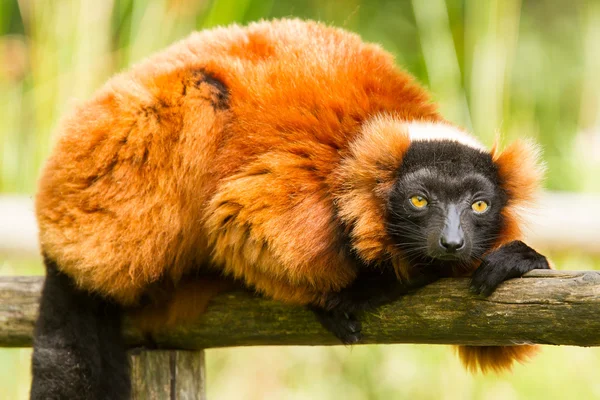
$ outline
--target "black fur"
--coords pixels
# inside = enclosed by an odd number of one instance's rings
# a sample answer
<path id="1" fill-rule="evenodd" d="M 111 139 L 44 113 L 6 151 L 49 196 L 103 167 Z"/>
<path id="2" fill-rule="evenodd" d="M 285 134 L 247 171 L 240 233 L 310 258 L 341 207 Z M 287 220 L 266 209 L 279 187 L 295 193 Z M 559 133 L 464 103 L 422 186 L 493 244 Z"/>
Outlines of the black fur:
<path id="1" fill-rule="evenodd" d="M 482 294 L 487 297 L 496 289 L 499 284 L 506 280 L 519 277 L 528 272 L 534 269 L 549 269 L 550 267 L 546 258 L 531 248 L 521 241 L 513 241 L 503 246 L 487 255 L 479 267 L 472 276 L 471 291 L 478 294 Z"/>
<path id="2" fill-rule="evenodd" d="M 30 395 L 32 400 L 65 399 L 74 400 L 128 399 L 130 395 L 129 365 L 124 344 L 121 335 L 121 311 L 119 307 L 95 295 L 83 291 L 77 288 L 71 278 L 60 272 L 56 263 L 52 260 L 45 258 L 47 274 L 43 289 L 39 313 L 34 332 L 34 349 L 32 363 L 33 380 Z"/>
<path id="3" fill-rule="evenodd" d="M 414 142 L 406 152 L 387 206 L 388 210 L 387 231 L 413 264 L 422 265 L 443 264 L 450 268 L 457 268 L 480 257 L 492 247 L 503 227 L 501 211 L 507 203 L 507 195 L 501 188 L 496 167 L 489 154 L 451 141 Z M 464 247 L 451 254 L 440 244 L 442 234 L 446 225 L 451 208 L 460 214 L 461 233 L 464 234 Z M 414 195 L 421 195 L 429 201 L 428 207 L 417 209 L 410 204 L 410 197 Z M 474 213 L 471 208 L 472 203 L 479 200 L 485 200 L 490 206 L 484 214 Z"/>
<path id="4" fill-rule="evenodd" d="M 498 169 L 489 153 L 449 140 L 436 140 L 434 141 L 416 141 L 412 143 L 404 155 L 398 173 L 400 177 L 424 168 L 428 168 L 444 174 L 442 175 L 453 177 L 461 177 L 467 174 L 475 172 L 484 176 L 488 179 L 496 186 L 500 186 L 500 181 L 498 175 Z"/>
<path id="5" fill-rule="evenodd" d="M 321 324 L 346 344 L 358 343 L 362 336 L 357 313 L 383 305 L 442 277 L 448 277 L 467 269 L 492 248 L 503 228 L 502 209 L 507 205 L 507 194 L 502 190 L 497 168 L 489 154 L 452 141 L 413 142 L 405 154 L 387 205 L 387 232 L 401 250 L 417 274 L 410 282 L 398 282 L 391 265 L 383 265 L 383 269 L 372 266 L 362 265 L 358 276 L 353 284 L 337 293 L 330 294 L 324 307 L 312 307 Z M 535 268 L 549 268 L 545 258 L 521 242 L 513 242 L 487 255 L 473 276 L 471 290 L 488 296 L 504 280 L 515 278 Z M 464 245 L 459 248 L 450 248 L 444 245 L 443 238 L 450 224 L 464 239 Z M 422 209 L 415 208 L 409 201 L 414 194 L 428 199 L 428 205 Z M 481 199 L 490 205 L 484 213 L 475 213 L 470 206 Z"/>
<path id="6" fill-rule="evenodd" d="M 213 89 L 213 94 L 209 100 L 212 106 L 217 110 L 226 110 L 229 106 L 229 101 L 230 93 L 229 89 L 224 82 L 215 76 L 214 74 L 203 69 L 201 69 L 194 72 L 196 78 L 195 81 L 195 85 L 199 86 L 202 84 L 210 85 Z"/>
<path id="7" fill-rule="evenodd" d="M 357 313 L 373 310 L 380 306 L 390 303 L 402 296 L 438 279 L 443 274 L 434 268 L 423 270 L 409 282 L 399 282 L 391 266 L 384 269 L 373 267 L 364 267 L 352 285 L 338 292 L 329 294 L 324 307 L 311 307 L 312 311 L 316 314 L 318 321 L 345 344 L 356 344 L 362 339 L 361 324 L 357 317 Z"/>
<path id="8" fill-rule="evenodd" d="M 330 311 L 320 307 L 308 307 L 314 312 L 317 319 L 323 327 L 332 333 L 344 344 L 354 344 L 359 342 L 362 338 L 361 330 L 362 326 L 360 322 L 356 317 L 354 313 L 347 312 L 341 307 L 336 307 Z"/>

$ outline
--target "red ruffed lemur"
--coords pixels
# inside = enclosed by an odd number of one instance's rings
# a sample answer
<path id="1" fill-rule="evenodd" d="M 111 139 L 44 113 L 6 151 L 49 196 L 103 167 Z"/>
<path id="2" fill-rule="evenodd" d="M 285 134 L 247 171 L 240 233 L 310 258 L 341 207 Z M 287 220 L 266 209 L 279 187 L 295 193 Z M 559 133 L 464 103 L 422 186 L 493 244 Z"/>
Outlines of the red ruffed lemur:
<path id="1" fill-rule="evenodd" d="M 392 56 L 376 45 L 362 42 L 357 35 L 318 23 L 295 20 L 279 20 L 198 32 L 112 78 L 93 98 L 77 107 L 62 123 L 57 143 L 41 175 L 36 203 L 42 249 L 47 272 L 34 339 L 32 398 L 123 399 L 130 397 L 128 364 L 121 334 L 121 312 L 137 308 L 140 324 L 148 326 L 193 318 L 203 311 L 209 299 L 234 280 L 269 298 L 310 307 L 323 325 L 347 345 L 361 341 L 359 311 L 373 308 L 440 277 L 472 274 L 472 291 L 488 295 L 502 282 L 536 268 L 549 268 L 546 258 L 520 241 L 518 209 L 531 201 L 542 173 L 535 147 L 523 141 L 488 151 L 478 141 L 442 118 L 414 78 L 396 67 Z M 502 369 L 529 356 L 533 348 L 527 345 L 507 347 L 461 347 L 458 353 L 469 369 Z"/>

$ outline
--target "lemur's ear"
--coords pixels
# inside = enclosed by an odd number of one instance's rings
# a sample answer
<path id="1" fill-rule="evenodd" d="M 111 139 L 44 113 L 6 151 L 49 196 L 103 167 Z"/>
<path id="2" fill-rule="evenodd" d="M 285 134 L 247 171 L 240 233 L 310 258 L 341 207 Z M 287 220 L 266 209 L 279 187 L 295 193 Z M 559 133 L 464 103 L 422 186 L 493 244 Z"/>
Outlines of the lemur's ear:
<path id="1" fill-rule="evenodd" d="M 540 159 L 541 152 L 538 146 L 529 141 L 520 139 L 512 143 L 503 150 L 499 150 L 498 140 L 493 147 L 491 153 L 493 161 L 497 165 L 501 186 L 508 195 L 508 202 L 503 213 L 505 221 L 505 228 L 499 245 L 518 238 L 522 235 L 519 228 L 521 220 L 519 214 L 521 208 L 529 208 L 539 192 L 545 169 L 544 165 Z"/>

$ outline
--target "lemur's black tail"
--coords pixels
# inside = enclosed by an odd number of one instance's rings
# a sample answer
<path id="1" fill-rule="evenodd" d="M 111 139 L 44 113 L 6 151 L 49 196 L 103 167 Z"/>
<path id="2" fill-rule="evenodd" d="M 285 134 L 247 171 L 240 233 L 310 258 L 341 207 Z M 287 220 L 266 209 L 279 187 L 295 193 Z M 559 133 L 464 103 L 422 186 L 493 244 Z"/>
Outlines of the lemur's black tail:
<path id="1" fill-rule="evenodd" d="M 56 262 L 45 257 L 47 274 L 42 294 L 39 315 L 35 328 L 32 367 L 33 380 L 30 395 L 32 400 L 51 399 L 84 399 L 88 400 L 113 399 L 129 399 L 130 393 L 129 366 L 126 351 L 121 334 L 121 308 L 100 297 L 78 289 L 72 279 L 59 271 Z"/>

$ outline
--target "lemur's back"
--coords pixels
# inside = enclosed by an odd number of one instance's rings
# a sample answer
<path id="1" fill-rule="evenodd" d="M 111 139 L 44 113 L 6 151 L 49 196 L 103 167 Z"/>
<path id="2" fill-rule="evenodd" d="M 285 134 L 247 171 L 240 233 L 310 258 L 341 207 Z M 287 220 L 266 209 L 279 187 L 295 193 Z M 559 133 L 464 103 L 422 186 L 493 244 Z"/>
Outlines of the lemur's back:
<path id="1" fill-rule="evenodd" d="M 61 269 L 74 277 L 81 287 L 107 294 L 125 303 L 134 303 L 147 285 L 166 276 L 178 281 L 182 274 L 205 262 L 223 263 L 232 256 L 206 228 L 206 220 L 217 211 L 209 203 L 226 179 L 245 169 L 256 175 L 269 169 L 268 164 L 290 164 L 285 172 L 288 183 L 298 178 L 314 196 L 329 197 L 327 181 L 361 122 L 378 112 L 394 112 L 405 119 L 438 118 L 425 93 L 394 67 L 391 57 L 376 46 L 363 43 L 357 35 L 316 23 L 289 20 L 199 32 L 113 78 L 94 98 L 78 107 L 62 124 L 59 139 L 43 173 L 37 199 L 37 209 L 43 252 L 59 262 Z M 288 196 L 258 183 L 256 196 Z M 273 232 L 285 229 L 293 221 L 285 220 L 272 227 Z M 287 247 L 280 251 L 281 257 L 295 257 L 294 249 Z M 329 207 L 329 201 L 318 200 L 309 207 Z M 226 267 L 234 276 L 246 273 L 233 266 Z M 271 263 L 281 263 L 280 256 L 275 255 Z M 326 229 L 335 237 L 336 227 Z M 214 230 L 218 221 L 207 222 Z M 314 251 L 300 246 L 299 252 Z M 212 251 L 216 258 L 207 259 Z M 285 198 L 278 207 L 285 207 Z"/>

